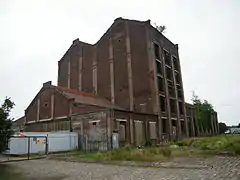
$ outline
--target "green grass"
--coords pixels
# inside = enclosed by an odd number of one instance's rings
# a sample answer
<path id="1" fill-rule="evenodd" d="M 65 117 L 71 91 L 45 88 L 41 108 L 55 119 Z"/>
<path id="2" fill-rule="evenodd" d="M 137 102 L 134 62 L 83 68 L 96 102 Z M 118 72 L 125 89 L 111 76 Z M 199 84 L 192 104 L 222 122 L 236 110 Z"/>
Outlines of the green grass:
<path id="1" fill-rule="evenodd" d="M 79 158 L 100 160 L 126 161 L 163 161 L 167 160 L 171 158 L 179 157 L 194 156 L 206 157 L 218 154 L 222 152 L 227 152 L 233 155 L 240 155 L 240 135 L 221 135 L 219 136 L 211 137 L 193 138 L 185 139 L 181 141 L 176 142 L 172 142 L 167 145 L 163 147 L 148 147 L 141 149 L 133 148 L 129 146 L 111 151 L 88 154 L 81 153 L 75 157 Z M 171 145 L 177 145 L 175 148 Z"/>
<path id="2" fill-rule="evenodd" d="M 190 149 L 195 149 L 196 153 L 209 154 L 217 154 L 223 152 L 227 152 L 234 155 L 240 155 L 240 135 L 218 135 L 220 136 L 209 137 L 195 138 L 189 139 L 185 139 L 181 141 L 180 141 L 173 143 L 177 145 L 180 147 L 187 147 Z"/>

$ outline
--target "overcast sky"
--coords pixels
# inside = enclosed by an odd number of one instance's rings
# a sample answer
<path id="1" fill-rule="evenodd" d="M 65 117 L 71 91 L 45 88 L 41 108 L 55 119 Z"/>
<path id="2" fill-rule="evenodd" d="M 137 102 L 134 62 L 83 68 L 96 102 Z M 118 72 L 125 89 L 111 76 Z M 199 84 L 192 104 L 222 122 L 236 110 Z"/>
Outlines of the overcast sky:
<path id="1" fill-rule="evenodd" d="M 143 20 L 151 19 L 151 22 L 167 26 L 165 35 L 174 43 L 179 44 L 179 50 L 183 76 L 183 79 L 186 101 L 190 102 L 193 90 L 201 98 L 207 100 L 213 104 L 219 116 L 219 121 L 226 122 L 229 126 L 240 122 L 240 110 L 239 106 L 240 100 L 239 92 L 240 74 L 240 35 L 240 1 L 238 0 L 163 0 L 120 0 L 116 1 L 112 0 L 64 0 L 0 0 L 0 100 L 2 100 L 7 96 L 12 98 L 16 105 L 11 115 L 15 118 L 24 115 L 24 111 L 41 87 L 43 82 L 50 80 L 55 84 L 57 83 L 57 63 L 69 47 L 74 39 L 78 38 L 83 41 L 94 43 L 98 40 L 113 22 L 115 18 L 120 17 L 132 19 Z"/>

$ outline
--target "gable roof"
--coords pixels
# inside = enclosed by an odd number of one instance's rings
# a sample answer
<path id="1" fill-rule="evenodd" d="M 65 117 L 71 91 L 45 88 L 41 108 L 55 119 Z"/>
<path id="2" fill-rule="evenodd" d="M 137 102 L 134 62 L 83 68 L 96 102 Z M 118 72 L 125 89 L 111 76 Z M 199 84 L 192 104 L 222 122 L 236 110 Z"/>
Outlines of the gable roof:
<path id="1" fill-rule="evenodd" d="M 46 90 L 53 89 L 60 93 L 62 95 L 69 100 L 73 100 L 75 104 L 83 104 L 93 106 L 103 107 L 106 108 L 124 110 L 118 106 L 115 105 L 111 102 L 104 98 L 98 96 L 94 94 L 67 88 L 65 87 L 51 85 L 51 81 L 50 81 L 46 83 L 43 83 L 43 86 L 31 102 L 26 109 L 26 111 L 37 98 L 41 93 L 42 92 Z"/>
<path id="2" fill-rule="evenodd" d="M 20 126 L 25 124 L 25 116 L 23 116 L 18 119 L 12 122 L 13 126 Z"/>
<path id="3" fill-rule="evenodd" d="M 73 99 L 75 103 L 80 104 L 84 104 L 89 105 L 102 107 L 116 109 L 123 109 L 115 105 L 106 99 L 98 96 L 94 94 L 81 91 L 78 91 L 73 89 L 69 89 L 65 87 L 57 86 L 52 86 L 55 88 L 60 92 L 66 97 L 69 99 Z"/>

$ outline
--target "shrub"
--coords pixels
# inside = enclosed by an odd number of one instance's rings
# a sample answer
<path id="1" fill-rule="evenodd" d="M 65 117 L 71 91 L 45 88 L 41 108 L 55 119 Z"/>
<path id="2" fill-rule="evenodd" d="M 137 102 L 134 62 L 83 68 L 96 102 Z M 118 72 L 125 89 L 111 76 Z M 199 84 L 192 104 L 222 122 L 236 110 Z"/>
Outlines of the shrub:
<path id="1" fill-rule="evenodd" d="M 170 157 L 172 152 L 170 149 L 165 147 L 166 148 L 161 148 L 161 153 L 164 155 L 162 156 L 169 157 Z"/>

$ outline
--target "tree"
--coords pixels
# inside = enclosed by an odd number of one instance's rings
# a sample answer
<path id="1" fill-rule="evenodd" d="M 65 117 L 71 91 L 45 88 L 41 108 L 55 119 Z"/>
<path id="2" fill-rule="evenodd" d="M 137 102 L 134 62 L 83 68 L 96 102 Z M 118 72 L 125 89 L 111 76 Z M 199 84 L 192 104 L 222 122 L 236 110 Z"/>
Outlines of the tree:
<path id="1" fill-rule="evenodd" d="M 196 111 L 195 112 L 195 117 L 197 130 L 200 132 L 201 131 L 205 132 L 208 131 L 208 132 L 212 130 L 211 119 L 211 117 L 214 111 L 213 106 L 206 100 L 202 101 L 193 91 L 192 101 Z"/>
<path id="2" fill-rule="evenodd" d="M 238 128 L 240 128 L 240 122 L 238 125 Z"/>
<path id="3" fill-rule="evenodd" d="M 159 26 L 156 24 L 155 23 L 155 27 L 160 33 L 164 33 L 166 29 L 166 26 L 164 25 Z"/>
<path id="4" fill-rule="evenodd" d="M 15 105 L 14 102 L 11 101 L 10 98 L 6 98 L 0 108 L 0 153 L 4 152 L 8 147 L 8 143 L 10 138 L 13 133 L 12 129 L 11 128 L 12 123 L 12 119 L 10 119 L 9 115 L 11 110 L 14 106 Z"/>
<path id="5" fill-rule="evenodd" d="M 221 134 L 225 133 L 227 129 L 228 129 L 226 124 L 222 122 L 220 122 L 219 125 L 219 133 Z"/>

